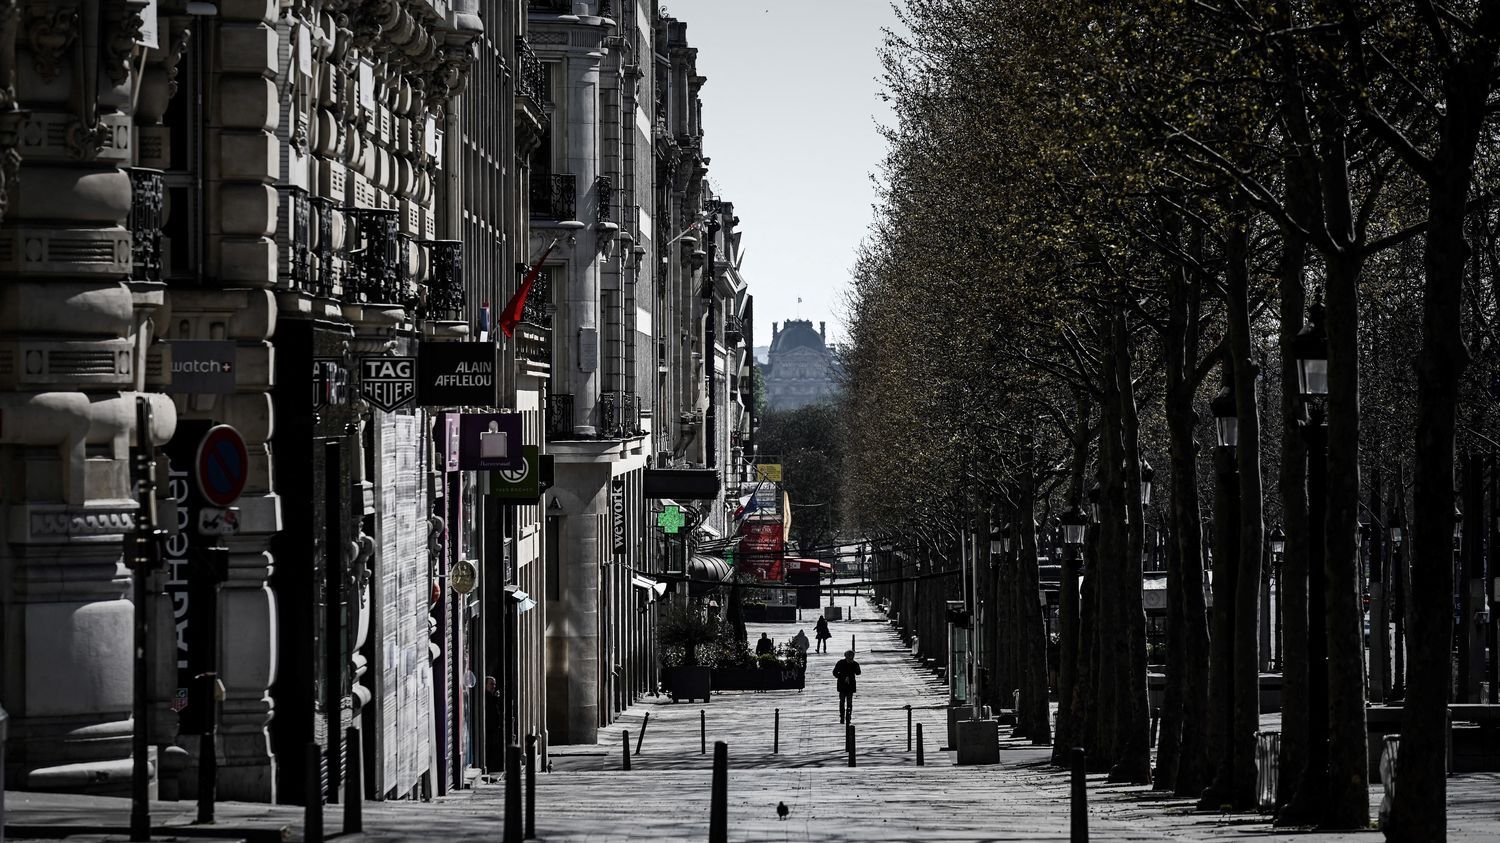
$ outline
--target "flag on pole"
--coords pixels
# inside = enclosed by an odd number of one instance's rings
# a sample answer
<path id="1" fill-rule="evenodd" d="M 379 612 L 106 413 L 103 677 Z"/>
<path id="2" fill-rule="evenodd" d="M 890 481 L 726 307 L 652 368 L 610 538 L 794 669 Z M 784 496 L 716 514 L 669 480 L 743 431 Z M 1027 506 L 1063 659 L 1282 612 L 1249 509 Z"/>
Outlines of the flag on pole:
<path id="1" fill-rule="evenodd" d="M 512 337 L 514 329 L 521 321 L 525 302 L 535 281 L 539 276 L 544 262 L 558 243 L 559 239 L 555 238 L 530 268 L 517 291 L 506 305 L 499 316 L 498 325 L 507 338 Z"/>

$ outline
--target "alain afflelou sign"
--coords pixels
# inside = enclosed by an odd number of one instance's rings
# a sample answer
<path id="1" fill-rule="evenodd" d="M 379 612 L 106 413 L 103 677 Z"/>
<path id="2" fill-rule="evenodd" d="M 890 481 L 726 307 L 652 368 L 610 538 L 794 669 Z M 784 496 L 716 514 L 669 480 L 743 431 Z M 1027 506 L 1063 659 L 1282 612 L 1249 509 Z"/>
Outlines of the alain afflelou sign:
<path id="1" fill-rule="evenodd" d="M 419 346 L 417 362 L 417 400 L 420 405 L 432 407 L 497 407 L 497 345 L 487 342 L 424 342 Z"/>

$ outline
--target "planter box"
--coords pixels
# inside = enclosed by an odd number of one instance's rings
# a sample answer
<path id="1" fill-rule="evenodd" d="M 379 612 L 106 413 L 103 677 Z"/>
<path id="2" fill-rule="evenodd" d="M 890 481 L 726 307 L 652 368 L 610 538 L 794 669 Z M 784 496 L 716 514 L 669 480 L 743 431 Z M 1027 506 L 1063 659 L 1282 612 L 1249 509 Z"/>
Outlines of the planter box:
<path id="1" fill-rule="evenodd" d="M 803 689 L 805 684 L 805 673 L 803 669 L 797 668 L 765 669 L 761 668 L 714 668 L 712 672 L 712 690 L 717 691 L 742 690 L 768 690 Z"/>
<path id="2" fill-rule="evenodd" d="M 743 608 L 743 616 L 746 622 L 773 623 L 795 623 L 797 619 L 797 606 L 769 605 L 748 605 Z"/>
<path id="3" fill-rule="evenodd" d="M 710 701 L 710 692 L 712 688 L 712 675 L 715 671 L 708 667 L 695 666 L 693 667 L 680 667 L 664 668 L 662 672 L 662 683 L 667 694 L 674 702 L 701 699 L 705 702 Z"/>

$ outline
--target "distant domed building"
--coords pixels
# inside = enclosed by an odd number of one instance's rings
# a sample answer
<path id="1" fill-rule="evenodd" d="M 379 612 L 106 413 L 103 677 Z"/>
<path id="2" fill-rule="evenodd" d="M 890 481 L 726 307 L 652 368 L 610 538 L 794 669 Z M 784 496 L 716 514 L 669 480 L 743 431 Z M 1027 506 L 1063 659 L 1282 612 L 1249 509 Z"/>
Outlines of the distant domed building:
<path id="1" fill-rule="evenodd" d="M 772 322 L 773 339 L 768 352 L 768 363 L 764 370 L 767 402 L 771 410 L 795 409 L 807 405 L 831 400 L 837 392 L 838 363 L 835 349 L 826 343 L 826 322 L 819 322 L 816 331 L 809 320 L 788 320 L 779 326 Z"/>

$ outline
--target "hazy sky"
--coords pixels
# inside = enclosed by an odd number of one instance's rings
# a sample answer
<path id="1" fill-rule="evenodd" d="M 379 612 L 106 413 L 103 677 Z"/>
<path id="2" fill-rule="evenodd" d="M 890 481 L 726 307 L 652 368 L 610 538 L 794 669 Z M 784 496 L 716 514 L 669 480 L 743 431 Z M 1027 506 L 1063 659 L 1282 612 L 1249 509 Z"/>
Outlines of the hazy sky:
<path id="1" fill-rule="evenodd" d="M 688 42 L 698 50 L 697 71 L 708 80 L 702 90 L 706 155 L 710 156 L 709 179 L 718 194 L 735 204 L 743 232 L 744 272 L 755 300 L 756 344 L 769 344 L 772 323 L 799 316 L 812 321 L 828 321 L 829 340 L 844 339 L 845 294 L 857 246 L 866 233 L 875 196 L 870 176 L 878 171 L 885 147 L 876 127 L 894 122 L 889 110 L 879 98 L 881 69 L 877 52 L 884 28 L 898 25 L 888 0 L 662 0 L 663 11 L 687 23 Z"/>

